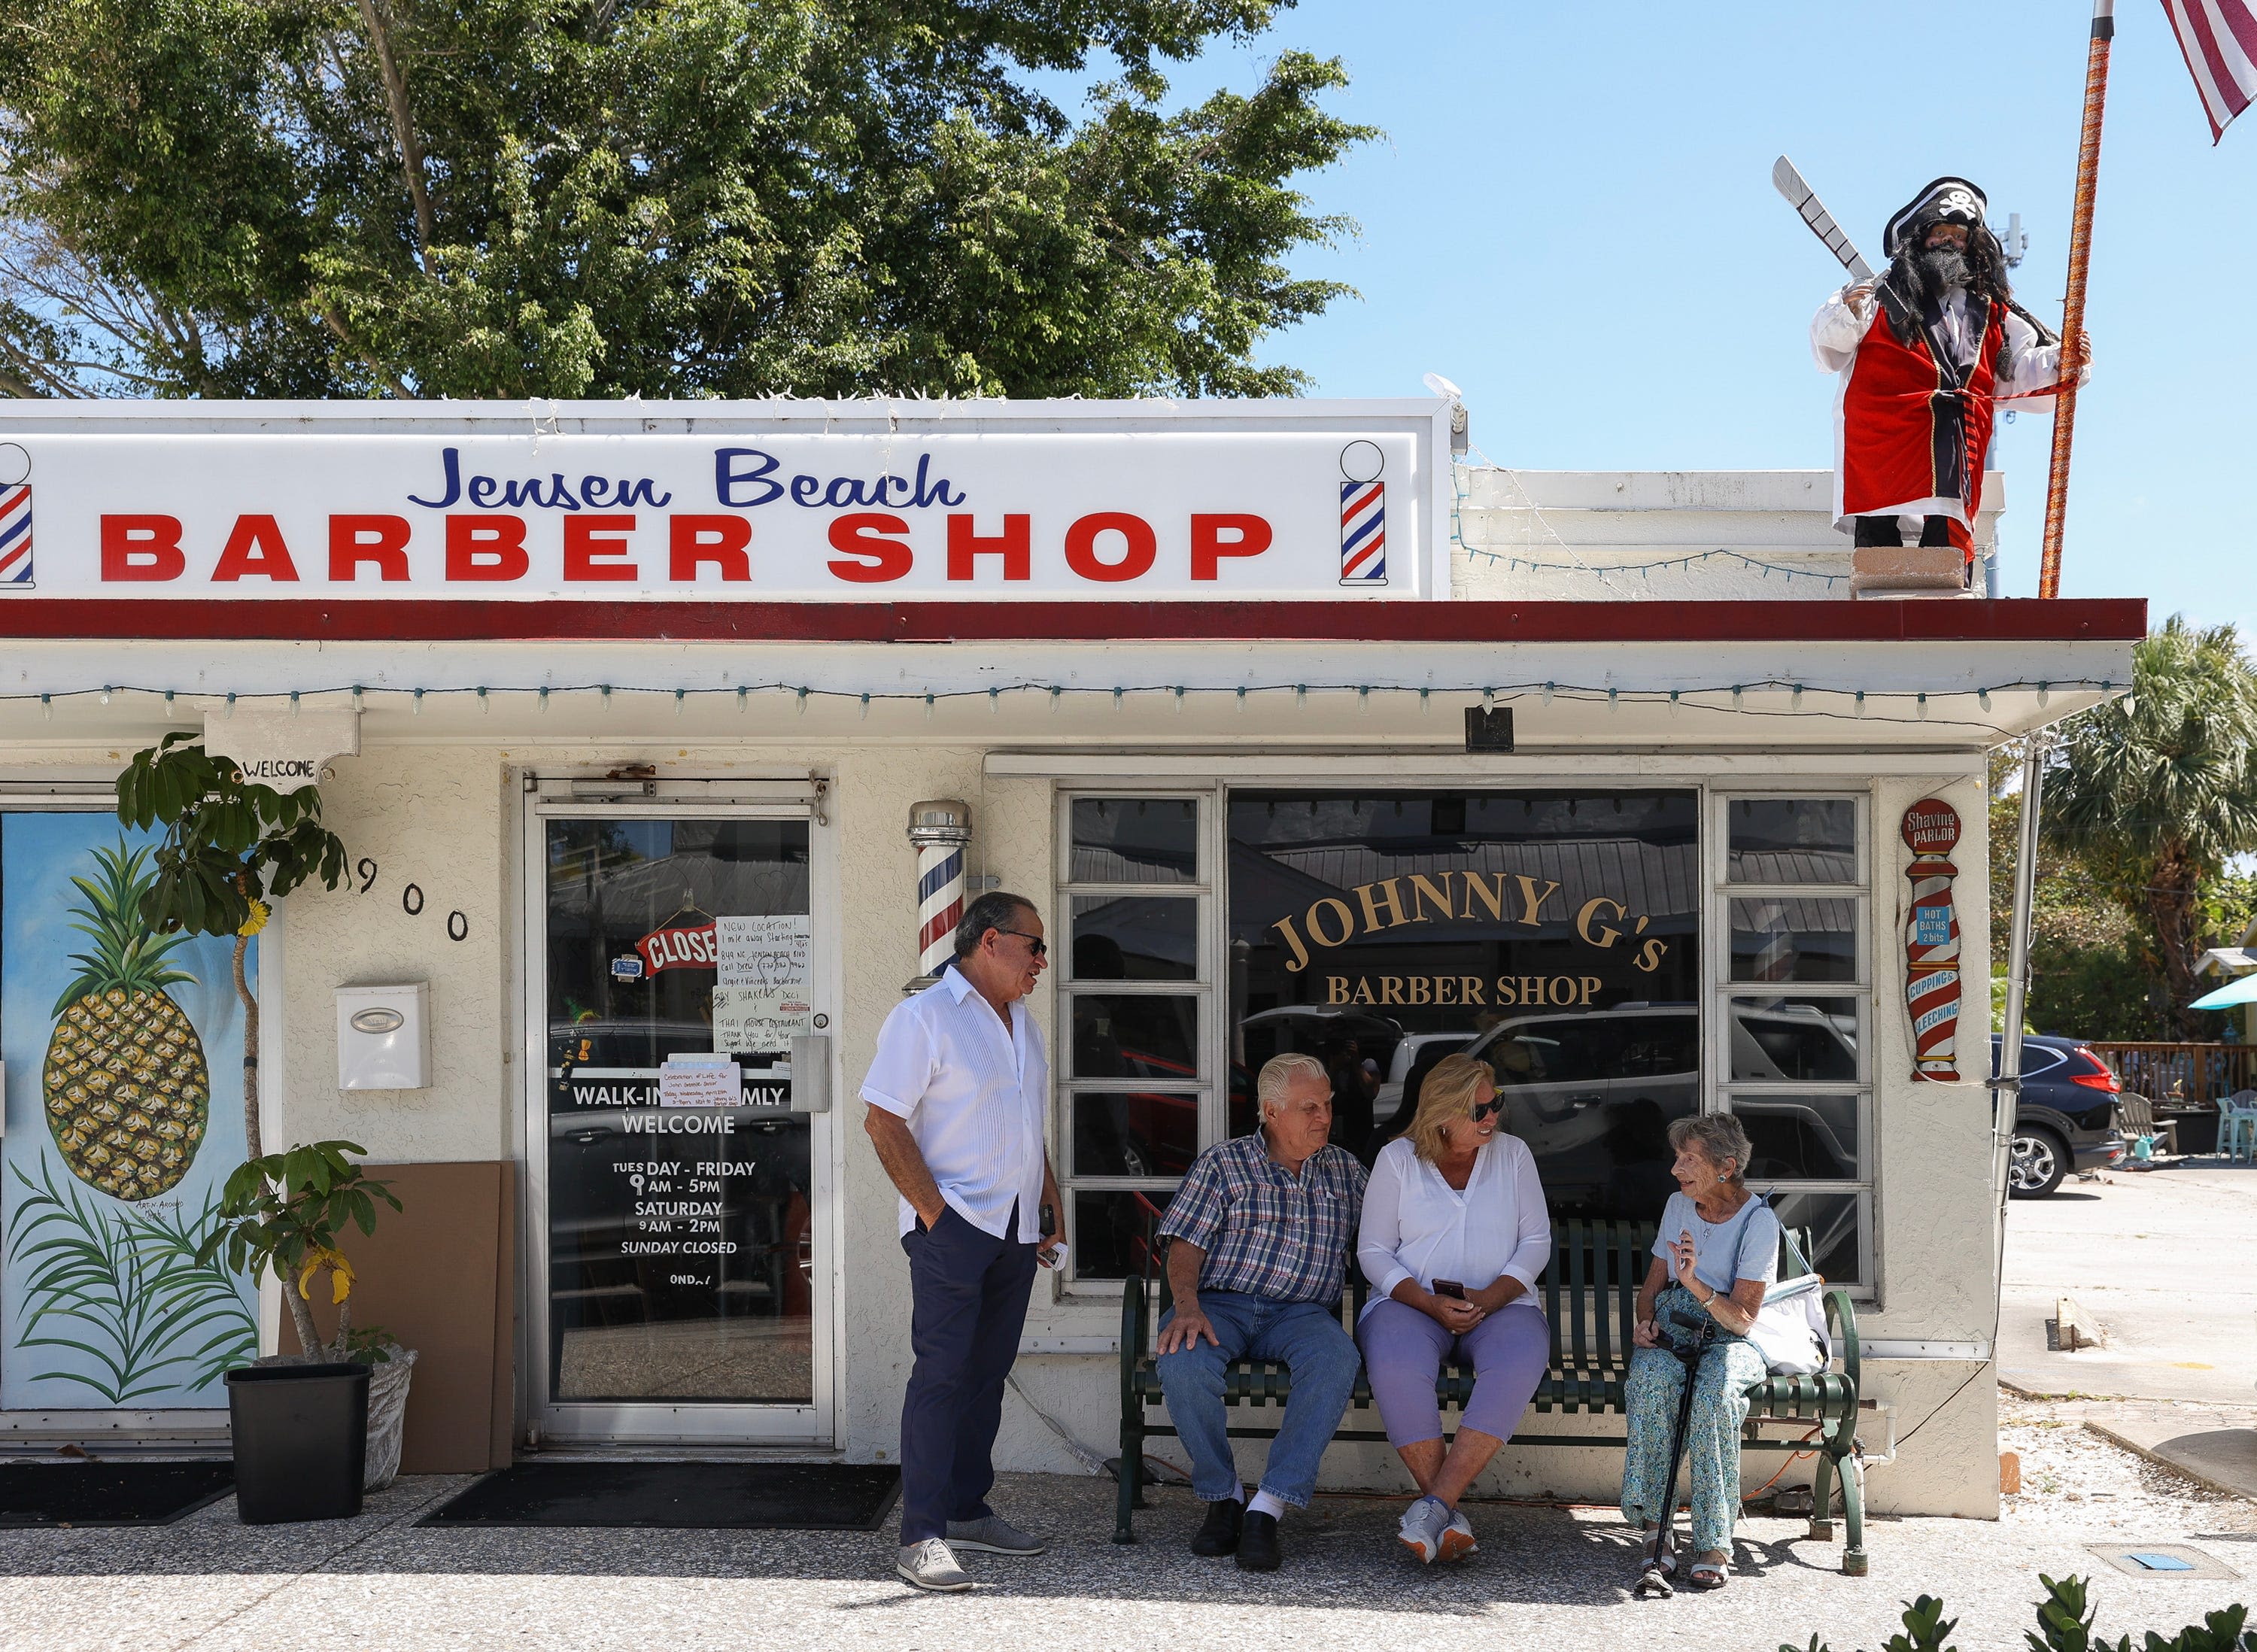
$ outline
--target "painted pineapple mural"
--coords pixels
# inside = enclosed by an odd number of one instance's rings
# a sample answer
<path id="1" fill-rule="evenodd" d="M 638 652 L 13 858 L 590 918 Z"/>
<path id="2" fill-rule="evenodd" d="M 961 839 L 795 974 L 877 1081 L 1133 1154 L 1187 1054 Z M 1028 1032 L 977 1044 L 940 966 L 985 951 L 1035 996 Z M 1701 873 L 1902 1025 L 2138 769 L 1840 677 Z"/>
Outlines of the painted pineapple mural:
<path id="1" fill-rule="evenodd" d="M 81 1181 L 123 1200 L 145 1200 L 173 1188 L 187 1172 L 205 1134 L 210 1096 L 206 1057 L 188 1016 L 164 989 L 196 979 L 168 962 L 187 935 L 156 935 L 140 922 L 139 905 L 155 876 L 145 870 L 148 850 L 128 851 L 122 840 L 115 849 L 94 851 L 97 876 L 72 878 L 85 902 L 70 909 L 75 928 L 92 938 L 94 949 L 70 960 L 81 968 L 53 1007 L 57 1020 L 43 1070 L 43 1097 L 48 1126 L 71 1171 Z"/>

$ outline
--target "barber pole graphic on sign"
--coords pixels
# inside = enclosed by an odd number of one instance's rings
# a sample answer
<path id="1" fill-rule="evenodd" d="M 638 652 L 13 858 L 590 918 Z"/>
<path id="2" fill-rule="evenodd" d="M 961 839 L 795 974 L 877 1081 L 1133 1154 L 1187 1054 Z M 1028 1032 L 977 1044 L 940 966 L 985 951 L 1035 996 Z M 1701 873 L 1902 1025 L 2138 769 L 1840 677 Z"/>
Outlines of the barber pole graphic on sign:
<path id="1" fill-rule="evenodd" d="M 1902 837 L 1914 856 L 1906 872 L 1911 885 L 1911 902 L 1907 919 L 1907 999 L 1915 1047 L 1914 1078 L 1933 1082 L 1956 1082 L 1956 1032 L 1961 992 L 1959 965 L 1961 938 L 1950 891 L 1957 870 L 1947 858 L 1960 838 L 1961 822 L 1954 808 L 1932 797 L 1913 804 L 1903 819 Z"/>
<path id="2" fill-rule="evenodd" d="M 0 593 L 33 589 L 32 492 L 28 479 L 30 462 L 25 449 L 14 443 L 0 443 Z"/>
<path id="3" fill-rule="evenodd" d="M 1340 464 L 1345 479 L 1341 486 L 1341 586 L 1386 586 L 1385 483 L 1380 479 L 1385 460 L 1376 443 L 1358 440 L 1343 448 Z"/>

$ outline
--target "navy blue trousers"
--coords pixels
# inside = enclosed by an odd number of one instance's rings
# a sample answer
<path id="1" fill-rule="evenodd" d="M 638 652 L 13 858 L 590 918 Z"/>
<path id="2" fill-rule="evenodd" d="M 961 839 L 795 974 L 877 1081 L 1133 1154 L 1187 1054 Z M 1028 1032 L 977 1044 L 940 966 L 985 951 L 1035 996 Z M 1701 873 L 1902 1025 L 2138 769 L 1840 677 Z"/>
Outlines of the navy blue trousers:
<path id="1" fill-rule="evenodd" d="M 952 1207 L 930 1231 L 920 1222 L 901 1241 L 909 1261 L 913 1301 L 911 1338 L 914 1364 L 903 1401 L 900 1453 L 902 1485 L 899 1542 L 904 1546 L 945 1535 L 947 1521 L 980 1520 L 992 1512 L 984 1500 L 994 1480 L 991 1451 L 999 1428 L 1004 1385 L 1016 1357 L 1035 1267 L 1035 1244 L 994 1237 L 978 1229 Z M 1015 1208 L 1005 1231 L 1016 1234 Z"/>

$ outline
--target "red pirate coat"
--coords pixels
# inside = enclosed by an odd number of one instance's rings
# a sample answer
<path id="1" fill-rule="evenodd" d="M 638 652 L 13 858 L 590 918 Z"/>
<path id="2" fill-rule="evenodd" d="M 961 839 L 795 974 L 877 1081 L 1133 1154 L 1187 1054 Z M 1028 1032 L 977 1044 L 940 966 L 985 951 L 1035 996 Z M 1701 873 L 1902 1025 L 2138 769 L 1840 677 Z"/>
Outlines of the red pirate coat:
<path id="1" fill-rule="evenodd" d="M 2059 369 L 2058 347 L 2044 344 L 2026 321 L 1985 299 L 1964 293 L 1950 329 L 1924 320 L 1884 286 L 1863 318 L 1836 297 L 1813 321 L 1812 341 L 1819 364 L 1841 376 L 1836 411 L 1836 518 L 1844 532 L 1856 516 L 1946 517 L 1954 545 L 1972 555 L 1971 527 L 1980 509 L 1985 464 L 1998 406 L 2048 406 Z"/>

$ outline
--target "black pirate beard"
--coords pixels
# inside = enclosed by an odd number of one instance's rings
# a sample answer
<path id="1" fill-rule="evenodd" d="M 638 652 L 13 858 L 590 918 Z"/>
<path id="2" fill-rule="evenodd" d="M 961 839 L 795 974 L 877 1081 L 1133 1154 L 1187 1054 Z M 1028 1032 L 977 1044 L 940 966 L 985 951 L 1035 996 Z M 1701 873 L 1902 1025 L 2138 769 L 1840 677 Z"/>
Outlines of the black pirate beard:
<path id="1" fill-rule="evenodd" d="M 1939 297 L 1955 288 L 1963 288 L 1970 284 L 1970 268 L 1965 251 L 1961 248 L 1947 244 L 1921 250 L 1917 261 L 1926 295 Z"/>

